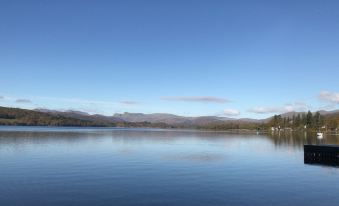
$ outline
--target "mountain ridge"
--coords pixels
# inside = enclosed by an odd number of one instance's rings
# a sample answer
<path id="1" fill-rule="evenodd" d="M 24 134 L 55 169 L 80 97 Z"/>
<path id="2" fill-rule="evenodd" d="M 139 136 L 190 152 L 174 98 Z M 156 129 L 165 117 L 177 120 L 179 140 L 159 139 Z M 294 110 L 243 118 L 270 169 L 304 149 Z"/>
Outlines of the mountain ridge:
<path id="1" fill-rule="evenodd" d="M 116 113 L 111 116 L 109 116 L 98 114 L 89 114 L 85 112 L 73 110 L 60 111 L 43 109 L 45 110 L 34 109 L 34 110 L 50 113 L 54 113 L 64 115 L 68 117 L 80 118 L 80 119 L 96 121 L 101 120 L 101 121 L 120 122 L 131 122 L 135 123 L 139 122 L 162 123 L 178 126 L 180 125 L 187 126 L 201 126 L 209 124 L 221 124 L 224 122 L 251 123 L 266 123 L 270 121 L 273 117 L 273 116 L 266 118 L 261 119 L 247 118 L 234 118 L 215 116 L 198 116 L 194 117 L 190 116 L 184 116 L 167 113 L 152 113 L 148 114 L 142 113 L 134 113 L 128 112 L 120 113 Z M 279 115 L 283 118 L 291 118 L 298 115 L 306 114 L 308 112 L 297 112 L 286 112 Z M 318 112 L 322 115 L 334 115 L 339 114 L 339 110 L 333 110 L 329 111 L 323 110 L 319 110 Z M 315 114 L 318 111 L 311 113 Z"/>
<path id="2" fill-rule="evenodd" d="M 252 129 L 265 127 L 267 129 L 278 122 L 275 121 L 283 119 L 285 123 L 291 124 L 293 114 L 296 118 L 298 115 L 305 117 L 305 112 L 292 112 L 281 114 L 281 118 L 275 118 L 274 116 L 264 119 L 238 118 L 233 118 L 214 116 L 207 116 L 189 117 L 165 113 L 154 113 L 150 114 L 138 113 L 131 113 L 127 112 L 123 113 L 117 113 L 111 116 L 107 116 L 98 114 L 89 114 L 85 112 L 72 110 L 61 111 L 44 109 L 38 108 L 33 110 L 3 107 L 0 106 L 0 125 L 26 125 L 49 126 L 100 126 L 123 127 L 146 127 L 169 128 L 187 128 L 210 129 L 235 129 L 248 128 Z M 336 125 L 339 125 L 339 110 L 334 110 L 330 111 L 319 111 L 327 121 L 331 128 L 336 128 Z"/>

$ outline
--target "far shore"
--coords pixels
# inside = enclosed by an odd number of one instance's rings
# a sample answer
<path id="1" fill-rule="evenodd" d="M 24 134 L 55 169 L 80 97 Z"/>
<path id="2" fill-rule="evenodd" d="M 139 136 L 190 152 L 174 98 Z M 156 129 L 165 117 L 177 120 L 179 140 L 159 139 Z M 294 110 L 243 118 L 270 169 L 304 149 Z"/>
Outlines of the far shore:
<path id="1" fill-rule="evenodd" d="M 223 130 L 213 129 L 189 128 L 177 128 L 173 127 L 169 128 L 151 127 L 120 127 L 98 126 L 76 126 L 70 125 L 72 126 L 38 125 L 0 125 L 0 130 L 6 128 L 11 128 L 11 131 L 15 128 L 42 128 L 46 129 L 51 128 L 60 129 L 64 128 L 65 129 L 127 129 L 144 130 L 148 130 L 171 131 L 176 131 L 199 132 L 218 132 L 240 134 L 260 134 L 275 135 L 293 133 L 304 134 L 302 133 L 312 134 L 316 135 L 317 131 L 311 130 L 300 130 L 284 129 L 276 130 L 272 131 L 272 130 L 242 129 L 227 129 Z M 321 131 L 321 133 L 329 135 L 339 135 L 338 131 Z"/>

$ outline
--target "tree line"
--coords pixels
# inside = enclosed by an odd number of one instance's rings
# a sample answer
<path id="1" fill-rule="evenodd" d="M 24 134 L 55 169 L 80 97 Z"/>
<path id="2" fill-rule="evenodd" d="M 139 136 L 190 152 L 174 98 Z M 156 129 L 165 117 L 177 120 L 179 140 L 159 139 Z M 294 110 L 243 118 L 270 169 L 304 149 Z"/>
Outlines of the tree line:
<path id="1" fill-rule="evenodd" d="M 313 114 L 310 110 L 306 113 L 299 113 L 290 117 L 283 117 L 280 115 L 274 115 L 272 119 L 268 122 L 268 126 L 273 127 L 277 129 L 284 129 L 289 128 L 295 130 L 312 130 L 316 131 L 325 130 L 336 130 L 339 124 L 339 120 L 338 115 L 332 117 L 331 115 L 325 116 L 326 115 L 321 115 L 319 111 Z"/>

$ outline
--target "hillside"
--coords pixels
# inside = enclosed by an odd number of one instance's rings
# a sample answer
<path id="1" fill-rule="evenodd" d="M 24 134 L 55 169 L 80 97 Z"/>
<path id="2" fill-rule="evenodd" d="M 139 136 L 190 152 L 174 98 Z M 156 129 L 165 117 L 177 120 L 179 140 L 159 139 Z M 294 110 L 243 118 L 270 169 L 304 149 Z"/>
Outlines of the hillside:
<path id="1" fill-rule="evenodd" d="M 209 129 L 217 130 L 240 129 L 256 129 L 258 128 L 266 130 L 272 127 L 291 128 L 299 130 L 303 128 L 307 124 L 308 128 L 316 129 L 325 126 L 329 129 L 333 130 L 337 128 L 339 124 L 339 110 L 329 111 L 320 111 L 316 113 L 310 113 L 292 112 L 274 116 L 266 119 L 237 119 L 213 116 L 187 117 L 164 113 L 145 114 L 141 113 L 129 113 L 115 114 L 111 116 L 107 116 L 96 114 L 92 115 L 81 111 L 61 111 L 42 109 L 30 110 L 15 108 L 0 107 L 0 125 L 25 125 L 48 126 L 91 126 L 114 127 L 145 127 L 168 128 L 186 128 Z"/>
<path id="2" fill-rule="evenodd" d="M 24 109 L 12 108 L 0 107 L 0 125 L 5 125 L 38 126 L 109 126 L 106 124 L 102 124 L 101 122 L 97 122 L 83 119 L 68 117 L 57 113 L 55 114 Z"/>
<path id="3" fill-rule="evenodd" d="M 114 114 L 113 118 L 114 117 L 121 119 L 128 122 L 144 122 L 144 121 L 152 123 L 163 123 L 171 125 L 180 126 L 185 126 L 204 125 L 214 123 L 218 123 L 216 122 L 222 123 L 223 121 L 221 118 L 213 116 L 191 117 L 180 116 L 171 114 L 163 113 L 144 114 L 142 113 L 128 113 L 126 112 L 122 114 Z"/>
<path id="4" fill-rule="evenodd" d="M 100 127 L 148 127 L 165 128 L 169 128 L 170 126 L 163 123 L 137 122 L 127 122 L 123 120 L 113 117 L 105 116 L 96 114 L 92 115 L 83 112 L 75 111 L 64 111 L 66 112 L 51 110 L 41 109 L 31 110 L 15 108 L 0 107 L 0 125 L 7 125 L 30 126 L 77 126 L 81 127 L 85 126 Z"/>

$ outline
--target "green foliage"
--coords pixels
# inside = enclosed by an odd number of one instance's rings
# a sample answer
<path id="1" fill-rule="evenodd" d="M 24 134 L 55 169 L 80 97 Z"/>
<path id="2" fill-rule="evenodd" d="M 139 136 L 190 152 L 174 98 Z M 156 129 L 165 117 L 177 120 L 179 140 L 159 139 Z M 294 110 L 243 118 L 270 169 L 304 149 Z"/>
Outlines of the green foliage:
<path id="1" fill-rule="evenodd" d="M 214 124 L 210 124 L 202 126 L 197 127 L 197 129 L 217 130 L 267 130 L 268 128 L 266 124 L 257 122 L 253 122 L 235 121 L 227 121 L 223 123 Z"/>
<path id="2" fill-rule="evenodd" d="M 333 130 L 337 128 L 339 124 L 339 115 L 327 116 L 322 115 L 318 112 L 317 111 L 314 115 L 309 111 L 306 113 L 294 115 L 291 119 L 288 117 L 281 118 L 281 115 L 276 115 L 267 123 L 271 127 L 279 128 L 283 129 L 288 128 L 295 130 L 302 130 L 306 129 L 309 130 L 318 131 L 328 129 Z"/>
<path id="3" fill-rule="evenodd" d="M 312 120 L 313 116 L 311 112 L 309 110 L 306 116 L 306 124 L 307 128 L 311 128 L 313 125 L 312 124 Z"/>

